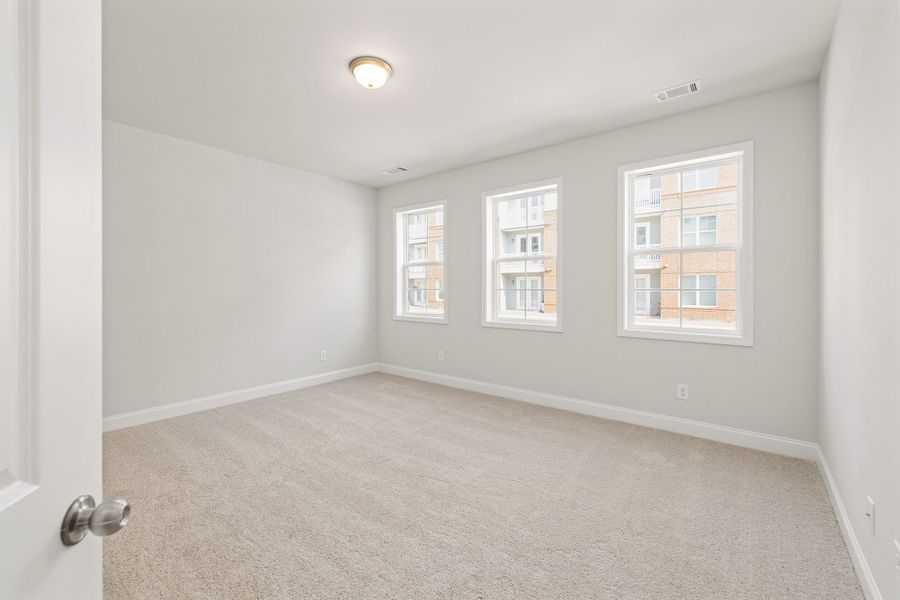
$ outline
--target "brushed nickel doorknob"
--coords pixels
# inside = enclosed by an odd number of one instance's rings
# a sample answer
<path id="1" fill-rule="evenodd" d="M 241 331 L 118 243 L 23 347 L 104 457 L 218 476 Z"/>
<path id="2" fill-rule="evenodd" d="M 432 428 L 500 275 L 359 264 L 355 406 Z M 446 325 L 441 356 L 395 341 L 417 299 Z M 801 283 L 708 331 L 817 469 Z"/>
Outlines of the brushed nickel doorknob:
<path id="1" fill-rule="evenodd" d="M 64 518 L 61 529 L 61 537 L 64 545 L 69 546 L 77 544 L 84 539 L 89 531 L 95 535 L 103 537 L 114 534 L 126 525 L 130 516 L 130 505 L 126 500 L 118 499 L 104 502 L 97 506 L 92 496 L 84 495 L 76 499 L 70 506 Z"/>

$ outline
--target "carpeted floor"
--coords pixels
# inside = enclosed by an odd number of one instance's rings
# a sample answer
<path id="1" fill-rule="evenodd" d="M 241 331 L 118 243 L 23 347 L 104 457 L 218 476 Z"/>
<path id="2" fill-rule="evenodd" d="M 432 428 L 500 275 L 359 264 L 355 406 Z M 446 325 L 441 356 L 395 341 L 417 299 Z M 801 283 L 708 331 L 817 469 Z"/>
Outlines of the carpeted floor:
<path id="1" fill-rule="evenodd" d="M 129 498 L 135 511 L 128 528 L 105 541 L 106 600 L 349 599 L 655 599 L 863 599 L 822 481 L 813 463 L 385 375 L 374 374 L 104 434 L 104 496 Z"/>

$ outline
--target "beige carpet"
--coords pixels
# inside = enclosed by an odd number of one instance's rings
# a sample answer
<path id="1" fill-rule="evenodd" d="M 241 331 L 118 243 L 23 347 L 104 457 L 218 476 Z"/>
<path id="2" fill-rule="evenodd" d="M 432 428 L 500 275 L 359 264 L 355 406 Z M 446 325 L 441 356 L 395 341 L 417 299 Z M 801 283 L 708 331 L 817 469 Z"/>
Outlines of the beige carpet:
<path id="1" fill-rule="evenodd" d="M 128 528 L 105 542 L 106 599 L 519 599 L 863 599 L 818 471 L 812 463 L 380 374 L 375 374 L 105 434 L 105 496 L 129 498 L 135 511 Z"/>

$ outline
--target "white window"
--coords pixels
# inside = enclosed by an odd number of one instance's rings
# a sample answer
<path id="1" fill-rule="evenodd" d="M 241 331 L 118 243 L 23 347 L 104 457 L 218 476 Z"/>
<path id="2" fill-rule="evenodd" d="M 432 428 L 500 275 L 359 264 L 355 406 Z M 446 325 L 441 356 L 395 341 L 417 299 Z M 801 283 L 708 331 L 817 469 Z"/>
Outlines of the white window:
<path id="1" fill-rule="evenodd" d="M 483 325 L 487 326 L 552 331 L 561 331 L 561 242 L 562 238 L 561 199 L 561 180 L 556 179 L 483 193 L 484 223 L 484 290 Z"/>
<path id="2" fill-rule="evenodd" d="M 446 323 L 445 246 L 444 203 L 431 203 L 395 210 L 395 290 L 394 319 L 442 323 Z"/>
<path id="3" fill-rule="evenodd" d="M 752 261 L 753 144 L 750 142 L 620 167 L 619 290 L 618 324 L 619 334 L 625 336 L 746 345 L 752 345 Z"/>

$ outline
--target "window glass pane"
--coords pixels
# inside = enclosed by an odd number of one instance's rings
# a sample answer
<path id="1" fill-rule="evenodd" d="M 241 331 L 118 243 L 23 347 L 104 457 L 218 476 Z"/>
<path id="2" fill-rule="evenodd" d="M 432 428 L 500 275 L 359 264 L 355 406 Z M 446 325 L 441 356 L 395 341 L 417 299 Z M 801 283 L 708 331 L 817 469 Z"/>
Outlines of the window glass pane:
<path id="1" fill-rule="evenodd" d="M 682 306 L 687 307 L 696 306 L 697 300 L 697 291 L 682 291 Z"/>
<path id="2" fill-rule="evenodd" d="M 495 279 L 498 283 L 498 288 L 505 291 L 498 300 L 504 300 L 497 305 L 504 311 L 515 310 L 517 305 L 521 303 L 516 301 L 514 291 L 526 275 L 526 262 L 522 260 L 514 261 L 503 261 L 496 264 L 496 275 Z M 508 319 L 511 315 L 506 315 Z"/>
<path id="3" fill-rule="evenodd" d="M 495 216 L 498 226 L 501 231 L 513 228 L 518 228 L 525 227 L 526 211 L 524 207 L 525 200 L 513 198 L 511 199 L 500 199 L 495 201 Z"/>
<path id="4" fill-rule="evenodd" d="M 525 307 L 526 320 L 536 322 L 551 324 L 556 323 L 557 291 L 554 289 L 544 289 L 539 287 L 537 281 L 529 281 L 525 299 Z"/>
<path id="5" fill-rule="evenodd" d="M 396 303 L 398 313 L 419 316 L 443 316 L 443 304 L 444 268 L 442 264 L 431 265 L 426 263 L 442 262 L 444 258 L 443 215 L 443 207 L 424 210 L 415 210 L 397 214 L 397 235 L 396 246 L 400 255 L 397 270 L 398 283 Z"/>
<path id="6" fill-rule="evenodd" d="M 684 306 L 683 311 L 683 318 L 682 325 L 684 329 L 707 329 L 727 331 L 734 331 L 736 327 L 736 291 L 704 291 L 696 292 L 697 296 L 696 306 Z"/>
<path id="7" fill-rule="evenodd" d="M 683 172 L 683 186 L 685 191 L 691 191 L 697 189 L 698 185 L 697 170 L 691 170 Z"/>
<path id="8" fill-rule="evenodd" d="M 684 207 L 689 208 L 712 205 L 733 204 L 737 203 L 737 191 L 739 168 L 737 160 L 712 167 L 692 171 L 693 175 L 689 176 L 685 171 L 685 184 Z M 694 187 L 688 187 L 689 180 Z"/>
<path id="9" fill-rule="evenodd" d="M 491 269 L 494 293 L 493 303 L 487 307 L 489 320 L 528 321 L 543 319 L 552 324 L 556 318 L 557 305 L 556 298 L 557 275 L 558 195 L 555 188 L 499 198 L 489 198 L 488 212 L 493 230 L 487 233 L 493 238 L 488 250 L 495 255 L 487 257 Z M 507 260 L 513 257 L 520 257 L 524 260 Z M 535 255 L 540 258 L 526 258 Z"/>
<path id="10" fill-rule="evenodd" d="M 631 291 L 625 325 L 680 329 L 734 329 L 738 320 L 736 312 L 737 266 L 741 239 L 739 209 L 742 158 L 738 157 L 680 169 L 660 170 L 653 174 L 626 175 L 629 194 L 623 201 L 632 213 L 628 228 L 633 240 L 633 251 L 629 253 L 630 263 L 622 266 L 629 270 Z M 653 252 L 657 248 L 675 248 L 684 249 L 667 252 Z M 718 250 L 717 246 L 734 246 L 737 250 Z"/>
<path id="11" fill-rule="evenodd" d="M 634 191 L 634 201 L 633 208 L 635 214 L 659 211 L 663 209 L 662 200 L 661 177 L 652 175 L 637 176 L 633 181 Z"/>
<path id="12" fill-rule="evenodd" d="M 698 171 L 698 188 L 708 188 L 715 187 L 717 182 L 717 168 L 705 168 Z"/>
<path id="13" fill-rule="evenodd" d="M 736 252 L 732 250 L 725 251 L 684 252 L 683 259 L 684 275 L 700 276 L 699 280 L 687 287 L 692 287 L 696 289 L 707 289 L 711 287 L 732 290 L 736 288 Z"/>
<path id="14" fill-rule="evenodd" d="M 428 247 L 427 242 L 424 241 L 420 243 L 414 243 L 408 244 L 408 254 L 407 261 L 411 263 L 418 262 L 422 262 L 428 260 Z"/>
<path id="15" fill-rule="evenodd" d="M 496 296 L 495 317 L 501 320 L 520 320 L 525 318 L 524 301 L 525 303 L 525 290 L 521 283 L 514 280 L 503 279 L 503 286 L 497 291 Z"/>
<path id="16" fill-rule="evenodd" d="M 542 221 L 538 223 L 530 223 L 528 233 L 531 235 L 537 235 L 541 237 L 542 251 L 545 253 L 555 255 L 558 251 L 558 216 L 557 193 L 546 193 L 544 197 L 542 211 Z"/>
<path id="17" fill-rule="evenodd" d="M 444 269 L 443 265 L 430 265 L 409 268 L 404 292 L 406 312 L 410 314 L 428 316 L 443 316 L 443 278 Z"/>
<path id="18" fill-rule="evenodd" d="M 407 235 L 409 240 L 421 239 L 427 237 L 427 222 L 426 215 L 418 213 L 414 213 L 407 216 Z"/>
<path id="19" fill-rule="evenodd" d="M 545 190 L 532 198 L 528 217 L 529 225 L 539 225 L 544 222 L 545 217 L 544 210 L 557 210 L 557 192 L 554 190 Z"/>

